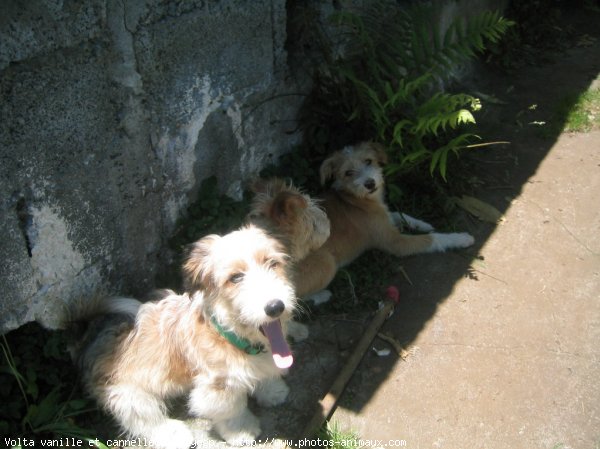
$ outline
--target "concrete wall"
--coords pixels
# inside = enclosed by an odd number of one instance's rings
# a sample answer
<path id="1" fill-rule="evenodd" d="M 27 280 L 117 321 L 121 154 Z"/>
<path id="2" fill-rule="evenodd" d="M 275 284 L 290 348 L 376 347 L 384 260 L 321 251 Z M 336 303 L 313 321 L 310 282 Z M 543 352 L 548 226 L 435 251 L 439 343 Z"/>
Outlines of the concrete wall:
<path id="1" fill-rule="evenodd" d="M 1 0 L 0 5 L 0 251 L 2 258 L 0 269 L 0 332 L 34 319 L 51 328 L 57 324 L 63 302 L 100 291 L 140 294 L 152 287 L 157 270 L 164 266 L 164 248 L 178 217 L 182 214 L 203 178 L 216 173 L 223 191 L 235 196 L 241 194 L 241 182 L 300 140 L 293 122 L 302 97 L 277 95 L 298 91 L 293 74 L 289 73 L 284 45 L 287 34 L 285 0 L 85 0 Z"/>

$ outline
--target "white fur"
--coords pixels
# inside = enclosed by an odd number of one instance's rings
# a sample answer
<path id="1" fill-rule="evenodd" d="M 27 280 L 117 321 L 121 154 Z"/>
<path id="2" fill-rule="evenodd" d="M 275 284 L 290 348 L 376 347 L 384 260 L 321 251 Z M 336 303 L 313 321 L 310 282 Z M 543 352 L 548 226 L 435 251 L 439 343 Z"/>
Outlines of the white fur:
<path id="1" fill-rule="evenodd" d="M 447 233 L 449 234 L 431 233 L 432 241 L 431 245 L 427 251 L 430 252 L 444 251 L 451 248 L 465 248 L 470 246 L 474 243 L 474 239 L 469 233 Z"/>
<path id="2" fill-rule="evenodd" d="M 151 429 L 147 434 L 150 435 L 150 441 L 157 447 L 175 449 L 188 449 L 195 441 L 195 436 L 188 426 L 180 420 L 168 419 Z"/>
<path id="3" fill-rule="evenodd" d="M 307 300 L 312 302 L 315 306 L 323 304 L 329 302 L 332 296 L 332 292 L 329 290 L 325 289 L 320 291 L 319 291 L 308 296 Z"/>
<path id="4" fill-rule="evenodd" d="M 251 413 L 247 408 L 243 408 L 240 413 L 223 421 L 221 421 L 215 424 L 215 428 L 228 444 L 235 446 L 247 446 L 254 445 L 256 438 L 261 434 L 259 419 Z"/>
<path id="5" fill-rule="evenodd" d="M 106 310 L 112 313 L 118 313 L 135 317 L 142 303 L 135 299 L 131 298 L 117 297 L 107 299 Z"/>
<path id="6" fill-rule="evenodd" d="M 270 407 L 282 404 L 288 396 L 289 388 L 280 377 L 267 379 L 259 383 L 254 392 L 254 396 L 259 404 L 264 407 Z"/>
<path id="7" fill-rule="evenodd" d="M 296 342 L 300 342 L 305 340 L 309 335 L 309 330 L 306 325 L 295 321 L 289 321 L 287 329 L 288 335 Z"/>

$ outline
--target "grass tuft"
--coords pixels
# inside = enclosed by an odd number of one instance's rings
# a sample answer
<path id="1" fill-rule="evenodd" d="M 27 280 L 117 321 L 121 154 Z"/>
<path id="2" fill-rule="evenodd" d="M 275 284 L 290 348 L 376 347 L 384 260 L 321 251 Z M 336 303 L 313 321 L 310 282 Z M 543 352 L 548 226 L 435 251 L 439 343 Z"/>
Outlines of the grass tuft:
<path id="1" fill-rule="evenodd" d="M 320 430 L 318 436 L 321 440 L 325 440 L 329 442 L 328 447 L 336 449 L 343 448 L 356 448 L 360 446 L 358 441 L 359 437 L 355 431 L 349 430 L 342 430 L 338 422 L 326 422 Z"/>
<path id="2" fill-rule="evenodd" d="M 590 90 L 578 95 L 572 96 L 560 104 L 563 109 L 559 112 L 563 112 L 566 118 L 563 130 L 566 132 L 588 132 L 592 130 L 600 129 L 600 88 Z"/>

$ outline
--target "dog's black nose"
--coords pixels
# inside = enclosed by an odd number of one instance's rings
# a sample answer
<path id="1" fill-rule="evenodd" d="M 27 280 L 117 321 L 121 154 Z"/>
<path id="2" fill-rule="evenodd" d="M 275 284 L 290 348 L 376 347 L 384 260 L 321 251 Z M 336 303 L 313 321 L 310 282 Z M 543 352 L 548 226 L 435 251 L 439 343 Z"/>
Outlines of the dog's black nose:
<path id="1" fill-rule="evenodd" d="M 376 186 L 374 179 L 370 178 L 365 181 L 364 186 L 369 190 L 373 190 Z"/>
<path id="2" fill-rule="evenodd" d="M 264 308 L 265 313 L 270 317 L 275 318 L 280 316 L 283 312 L 285 308 L 284 302 L 278 299 L 275 299 L 266 304 Z"/>

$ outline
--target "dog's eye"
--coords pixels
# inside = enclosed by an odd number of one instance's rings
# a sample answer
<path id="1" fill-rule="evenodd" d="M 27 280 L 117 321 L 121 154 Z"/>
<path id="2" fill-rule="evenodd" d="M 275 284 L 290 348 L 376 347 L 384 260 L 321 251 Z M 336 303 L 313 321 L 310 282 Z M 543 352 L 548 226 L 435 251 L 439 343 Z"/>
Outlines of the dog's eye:
<path id="1" fill-rule="evenodd" d="M 367 159 L 363 162 L 368 166 L 370 166 L 372 163 L 372 159 Z"/>
<path id="2" fill-rule="evenodd" d="M 350 177 L 354 175 L 354 170 L 348 170 L 345 172 L 345 176 L 347 177 Z"/>
<path id="3" fill-rule="evenodd" d="M 281 265 L 279 261 L 275 260 L 270 260 L 268 263 L 269 270 L 270 269 L 275 269 L 279 267 Z"/>
<path id="4" fill-rule="evenodd" d="M 244 273 L 236 273 L 231 276 L 230 275 L 229 281 L 234 284 L 236 284 L 242 281 L 244 277 Z"/>

